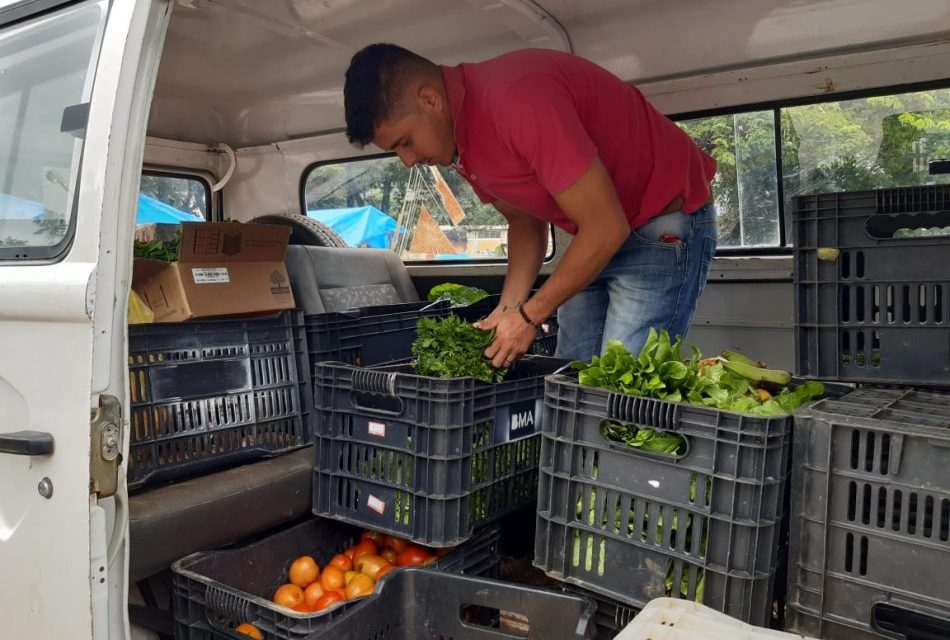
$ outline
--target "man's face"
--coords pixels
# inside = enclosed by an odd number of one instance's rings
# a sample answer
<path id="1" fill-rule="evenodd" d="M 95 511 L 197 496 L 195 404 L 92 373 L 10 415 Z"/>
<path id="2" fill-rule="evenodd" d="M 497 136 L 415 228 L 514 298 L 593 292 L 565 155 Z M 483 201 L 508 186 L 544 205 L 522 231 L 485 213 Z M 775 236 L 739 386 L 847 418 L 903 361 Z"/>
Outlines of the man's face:
<path id="1" fill-rule="evenodd" d="M 455 146 L 451 120 L 448 116 L 447 106 L 436 92 L 428 92 L 423 87 L 407 98 L 406 108 L 389 120 L 377 124 L 374 133 L 373 143 L 382 149 L 395 152 L 403 163 L 408 167 L 420 164 L 447 166 L 451 165 L 455 154 Z"/>

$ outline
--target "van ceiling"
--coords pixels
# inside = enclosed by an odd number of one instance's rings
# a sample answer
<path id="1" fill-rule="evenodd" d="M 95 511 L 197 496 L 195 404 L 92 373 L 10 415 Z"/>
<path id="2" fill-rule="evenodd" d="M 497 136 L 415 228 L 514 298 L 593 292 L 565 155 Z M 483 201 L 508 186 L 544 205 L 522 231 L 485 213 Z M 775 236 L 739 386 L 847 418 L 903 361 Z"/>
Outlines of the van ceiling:
<path id="1" fill-rule="evenodd" d="M 342 78 L 352 53 L 372 42 L 395 42 L 443 64 L 474 61 L 524 47 L 567 48 L 602 65 L 626 80 L 641 83 L 845 51 L 869 50 L 899 43 L 932 42 L 950 39 L 950 3 L 945 0 L 915 0 L 912 8 L 889 0 L 491 0 L 178 0 L 171 18 L 149 120 L 149 136 L 203 143 L 225 142 L 240 148 L 339 131 L 344 125 L 342 109 Z"/>

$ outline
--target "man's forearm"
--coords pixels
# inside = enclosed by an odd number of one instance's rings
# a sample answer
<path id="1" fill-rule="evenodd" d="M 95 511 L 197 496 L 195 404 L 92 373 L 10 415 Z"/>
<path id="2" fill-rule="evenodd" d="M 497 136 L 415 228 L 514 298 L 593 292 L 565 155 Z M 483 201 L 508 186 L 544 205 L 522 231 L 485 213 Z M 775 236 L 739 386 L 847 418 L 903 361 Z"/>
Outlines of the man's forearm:
<path id="1" fill-rule="evenodd" d="M 576 235 L 551 276 L 525 306 L 525 311 L 533 321 L 539 322 L 553 314 L 558 307 L 589 284 L 606 266 L 626 238 L 622 229 L 620 234 L 608 232 L 602 229 L 581 228 Z"/>
<path id="2" fill-rule="evenodd" d="M 512 308 L 526 299 L 537 277 L 547 249 L 547 225 L 541 221 L 533 218 L 510 220 L 508 234 L 508 266 L 500 303 L 505 308 Z"/>

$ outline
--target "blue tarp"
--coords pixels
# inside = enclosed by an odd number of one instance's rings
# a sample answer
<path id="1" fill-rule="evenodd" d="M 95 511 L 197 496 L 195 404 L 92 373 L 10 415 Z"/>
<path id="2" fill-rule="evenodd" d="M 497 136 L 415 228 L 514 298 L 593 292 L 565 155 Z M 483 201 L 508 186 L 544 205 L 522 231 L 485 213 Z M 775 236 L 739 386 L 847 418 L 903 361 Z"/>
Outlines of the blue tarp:
<path id="1" fill-rule="evenodd" d="M 0 220 L 11 220 L 15 219 L 24 220 L 30 220 L 42 215 L 45 211 L 44 205 L 38 202 L 3 193 L 0 193 Z"/>
<path id="2" fill-rule="evenodd" d="M 139 194 L 136 224 L 165 223 L 198 222 L 203 222 L 202 218 L 182 211 L 147 195 L 141 193 Z"/>
<path id="3" fill-rule="evenodd" d="M 311 210 L 307 212 L 308 217 L 322 222 L 330 227 L 352 247 L 366 246 L 374 248 L 390 248 L 397 228 L 396 220 L 372 206 L 363 207 Z"/>

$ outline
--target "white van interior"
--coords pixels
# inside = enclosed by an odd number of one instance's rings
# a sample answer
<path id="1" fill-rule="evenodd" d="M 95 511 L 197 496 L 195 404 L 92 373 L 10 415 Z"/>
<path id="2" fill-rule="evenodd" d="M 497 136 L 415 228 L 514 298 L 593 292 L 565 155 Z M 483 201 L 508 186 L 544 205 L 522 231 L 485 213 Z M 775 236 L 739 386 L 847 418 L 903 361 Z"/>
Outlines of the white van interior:
<path id="1" fill-rule="evenodd" d="M 343 75 L 352 54 L 370 42 L 395 42 L 442 64 L 476 61 L 519 48 L 540 47 L 569 51 L 592 60 L 640 88 L 659 109 L 680 123 L 720 161 L 715 193 L 719 214 L 719 250 L 689 336 L 705 353 L 737 347 L 782 369 L 795 369 L 791 201 L 800 194 L 950 182 L 928 172 L 928 162 L 950 155 L 950 5 L 944 0 L 918 0 L 910 5 L 882 0 L 634 0 L 390 0 L 382 3 L 344 0 L 129 0 L 121 2 L 50 2 L 39 19 L 27 13 L 29 2 L 0 5 L 10 23 L 28 38 L 33 19 L 48 21 L 44 42 L 79 37 L 84 18 L 101 52 L 90 68 L 105 79 L 114 56 L 114 114 L 124 114 L 126 166 L 100 166 L 107 185 L 101 209 L 116 208 L 124 222 L 85 238 L 86 215 L 67 217 L 62 237 L 75 233 L 74 252 L 94 246 L 112 258 L 86 260 L 110 271 L 116 302 L 96 309 L 113 318 L 113 329 L 99 338 L 128 348 L 122 337 L 138 191 L 211 220 L 279 222 L 293 227 L 287 259 L 298 307 L 310 313 L 343 310 L 380 299 L 386 303 L 419 301 L 435 283 L 454 281 L 500 292 L 507 248 L 503 226 L 489 211 L 470 216 L 465 259 L 439 259 L 406 245 L 382 249 L 351 246 L 329 228 L 307 219 L 306 210 L 337 206 L 381 206 L 380 201 L 355 196 L 383 185 L 368 183 L 398 169 L 393 188 L 404 193 L 422 178 L 375 148 L 358 150 L 346 142 L 342 104 Z M 190 552 L 233 544 L 311 513 L 312 450 L 304 450 L 134 492 L 119 481 L 114 497 L 102 497 L 102 527 L 111 543 L 97 555 L 108 560 L 108 616 L 74 638 L 170 638 L 169 565 Z M 35 313 L 17 315 L 13 280 L 5 286 L 0 268 L 0 319 L 25 325 L 45 320 Z M 28 104 L 0 94 L 0 123 L 29 117 Z M 0 419 L 24 419 L 17 410 L 0 365 Z M 540 279 L 553 270 L 571 238 L 552 229 L 551 250 Z M 119 357 L 95 375 L 121 381 L 109 395 L 128 398 Z M 0 251 L 16 246 L 17 229 L 0 221 Z M 128 24 L 128 42 L 109 40 L 110 22 Z M 56 34 L 56 19 L 67 14 L 75 21 Z M 60 52 L 82 55 L 66 43 Z M 439 225 L 446 213 L 431 209 Z M 476 203 L 459 191 L 463 206 Z M 0 252 L 0 261 L 19 259 Z M 105 24 L 94 12 L 108 12 Z"/>

